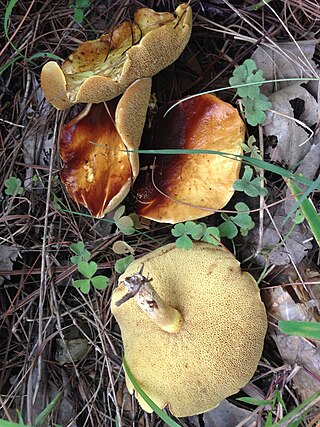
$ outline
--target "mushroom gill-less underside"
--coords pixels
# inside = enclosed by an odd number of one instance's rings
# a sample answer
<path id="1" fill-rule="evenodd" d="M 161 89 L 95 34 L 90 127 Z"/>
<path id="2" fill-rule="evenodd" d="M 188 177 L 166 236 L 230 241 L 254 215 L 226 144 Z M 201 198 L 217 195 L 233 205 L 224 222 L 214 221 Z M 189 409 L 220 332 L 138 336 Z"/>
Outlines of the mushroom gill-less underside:
<path id="1" fill-rule="evenodd" d="M 115 99 L 104 103 L 88 105 L 82 112 L 63 127 L 60 136 L 60 155 L 63 165 L 60 174 L 62 180 L 69 194 L 78 204 L 83 205 L 96 217 L 100 218 L 120 204 L 129 191 L 139 171 L 139 161 L 137 152 L 128 152 L 128 150 L 137 150 L 139 146 L 151 89 L 151 78 L 139 80 L 132 84 L 126 91 L 120 99 Z"/>
<path id="2" fill-rule="evenodd" d="M 226 205 L 234 193 L 233 184 L 239 177 L 241 159 L 231 158 L 242 154 L 241 144 L 244 140 L 245 132 L 245 126 L 237 110 L 227 103 L 212 95 L 203 95 L 185 100 L 176 106 L 164 117 L 165 110 L 160 111 L 155 122 L 152 135 L 145 148 L 151 149 L 200 150 L 210 150 L 221 152 L 222 155 L 210 153 L 171 154 L 167 155 L 157 154 L 143 162 L 144 170 L 140 175 L 135 187 L 137 198 L 136 212 L 142 216 L 160 222 L 175 223 L 199 218 L 209 215 L 222 208 Z M 229 159 L 225 154 L 230 155 Z"/>
<path id="3" fill-rule="evenodd" d="M 183 50 L 190 38 L 192 26 L 192 12 L 190 7 L 182 3 L 173 14 L 167 12 L 159 13 L 147 8 L 139 9 L 135 14 L 133 23 L 125 21 L 106 34 L 102 35 L 99 39 L 85 42 L 63 62 L 61 68 L 56 62 L 50 61 L 43 67 L 41 74 L 41 84 L 47 101 L 59 109 L 65 109 L 76 103 L 100 103 L 111 99 L 123 93 L 129 85 L 138 79 L 151 77 L 175 61 Z"/>
<path id="4" fill-rule="evenodd" d="M 255 372 L 262 352 L 267 325 L 266 312 L 256 283 L 250 274 L 241 272 L 239 262 L 226 250 L 204 243 L 194 244 L 190 251 L 179 250 L 174 244 L 167 245 L 152 252 L 133 262 L 119 279 L 119 284 L 112 296 L 111 310 L 120 326 L 124 349 L 124 356 L 131 372 L 143 391 L 161 408 L 168 406 L 172 414 L 179 417 L 202 413 L 215 407 L 225 398 L 235 393 L 249 381 Z M 142 311 L 133 298 L 117 307 L 116 303 L 127 293 L 123 281 L 140 270 L 143 262 L 145 275 L 152 279 L 151 284 L 163 300 L 181 313 L 183 321 L 181 329 L 174 333 L 169 333 L 161 329 Z M 135 393 L 142 407 L 150 412 L 150 408 L 139 395 Z M 127 376 L 126 380 L 130 393 L 135 390 Z"/>

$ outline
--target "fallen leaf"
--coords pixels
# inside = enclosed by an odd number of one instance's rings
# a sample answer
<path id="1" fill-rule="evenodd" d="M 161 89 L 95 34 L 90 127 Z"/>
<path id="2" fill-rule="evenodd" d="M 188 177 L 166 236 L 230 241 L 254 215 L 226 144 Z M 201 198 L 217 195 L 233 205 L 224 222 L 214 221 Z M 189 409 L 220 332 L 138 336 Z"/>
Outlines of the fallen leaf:
<path id="1" fill-rule="evenodd" d="M 50 162 L 51 150 L 53 149 L 54 139 L 54 134 L 52 129 L 47 129 L 46 123 L 42 123 L 41 126 L 33 127 L 30 130 L 27 136 L 24 140 L 23 146 L 24 162 L 28 165 L 39 165 L 45 167 L 49 167 Z M 33 167 L 26 167 L 26 174 L 24 182 L 24 188 L 28 189 L 32 186 L 33 178 L 35 174 Z M 42 188 L 43 186 L 40 180 L 37 183 L 37 188 Z M 58 163 L 57 158 L 54 163 L 54 168 L 57 169 L 58 167 Z"/>
<path id="2" fill-rule="evenodd" d="M 282 206 L 278 206 L 272 214 L 275 227 L 267 214 L 264 218 L 264 228 L 261 253 L 264 255 L 258 255 L 254 260 L 260 265 L 265 265 L 267 256 L 270 264 L 279 265 L 287 265 L 292 263 L 297 263 L 301 262 L 308 252 L 308 250 L 312 248 L 312 242 L 308 241 L 312 236 L 311 232 L 304 224 L 296 225 L 291 233 L 290 230 L 293 221 L 289 220 L 284 224 L 283 223 L 286 217 L 286 214 Z M 250 247 L 250 255 L 254 254 L 257 248 L 258 234 L 257 227 L 249 233 L 248 242 L 248 247 Z M 283 245 L 279 236 L 278 231 L 280 232 L 282 237 L 285 241 Z"/>
<path id="3" fill-rule="evenodd" d="M 298 84 L 287 87 L 269 96 L 269 99 L 272 103 L 272 111 L 268 111 L 266 120 L 263 127 L 265 136 L 277 136 L 277 144 L 276 148 L 269 147 L 267 151 L 273 161 L 288 165 L 291 168 L 297 167 L 299 162 L 304 158 L 309 151 L 312 143 L 310 137 L 312 130 L 308 131 L 308 127 L 312 126 L 318 122 L 319 107 L 314 97 L 305 89 Z M 304 101 L 304 108 L 302 114 L 297 118 L 300 122 L 305 123 L 306 127 L 303 126 L 295 120 L 295 115 L 294 110 L 290 102 L 297 99 Z"/>
<path id="4" fill-rule="evenodd" d="M 57 339 L 56 342 L 56 349 L 55 358 L 58 363 L 62 365 L 69 363 L 75 363 L 80 361 L 87 355 L 90 350 L 90 347 L 87 339 L 79 338 L 67 340 Z"/>
<path id="5" fill-rule="evenodd" d="M 311 341 L 300 337 L 283 334 L 279 329 L 272 329 L 271 335 L 277 346 L 284 363 L 288 363 L 294 367 L 300 367 L 292 378 L 293 384 L 303 402 L 320 388 L 320 343 L 316 341 Z M 311 294 L 306 291 L 304 287 L 293 284 L 292 291 L 290 294 L 280 286 L 268 290 L 265 299 L 272 322 L 279 320 L 316 321 L 320 319 L 315 309 L 315 303 L 313 291 L 320 290 L 320 280 L 318 285 L 309 286 Z M 320 279 L 319 274 L 313 278 L 312 273 L 309 267 L 301 265 L 297 267 L 300 271 L 305 270 L 303 274 L 307 279 L 310 274 L 313 282 Z M 290 268 L 288 274 L 283 276 L 285 282 L 296 280 L 294 269 Z M 292 297 L 292 292 L 296 294 L 296 299 L 300 302 L 296 303 Z"/>
<path id="6" fill-rule="evenodd" d="M 256 63 L 258 70 L 262 70 L 265 80 L 293 78 L 308 77 L 317 77 L 318 73 L 316 64 L 312 59 L 315 52 L 315 48 L 320 40 L 306 40 L 298 42 L 277 43 L 276 45 L 264 44 L 257 48 L 251 57 Z M 289 82 L 266 83 L 261 87 L 261 91 L 267 96 L 276 91 L 278 91 L 297 82 L 287 81 Z M 304 82 L 302 80 L 300 84 Z"/>
<path id="7" fill-rule="evenodd" d="M 312 144 L 309 151 L 300 164 L 298 168 L 295 172 L 297 174 L 302 175 L 306 178 L 312 180 L 315 178 L 320 167 L 320 132 L 312 139 Z M 286 198 L 284 206 L 285 206 L 285 210 L 286 214 L 291 211 L 292 208 L 296 202 L 294 198 L 290 197 L 291 193 L 288 187 L 286 194 Z M 307 186 L 301 185 L 301 188 L 305 190 Z"/>
<path id="8" fill-rule="evenodd" d="M 257 418 L 257 415 L 252 415 L 251 411 L 240 408 L 229 402 L 225 398 L 219 405 L 219 406 L 210 411 L 203 414 L 202 419 L 202 427 L 234 427 L 248 417 L 248 421 L 243 424 L 243 427 L 248 427 L 256 424 L 255 422 Z M 194 423 L 197 427 L 200 426 L 196 416 L 192 417 L 189 417 L 190 421 Z"/>
<path id="9" fill-rule="evenodd" d="M 132 254 L 134 253 L 134 249 L 128 244 L 125 241 L 119 240 L 115 242 L 114 243 L 112 247 L 113 252 L 120 255 L 127 254 Z"/>
<path id="10" fill-rule="evenodd" d="M 7 246 L 3 245 L 1 246 L 0 247 L 0 270 L 5 270 L 9 271 L 12 270 L 13 266 L 13 262 L 15 262 L 19 254 L 18 249 L 12 246 Z M 0 285 L 4 280 L 2 276 L 0 276 Z M 9 279 L 11 277 L 9 276 L 4 276 Z"/>

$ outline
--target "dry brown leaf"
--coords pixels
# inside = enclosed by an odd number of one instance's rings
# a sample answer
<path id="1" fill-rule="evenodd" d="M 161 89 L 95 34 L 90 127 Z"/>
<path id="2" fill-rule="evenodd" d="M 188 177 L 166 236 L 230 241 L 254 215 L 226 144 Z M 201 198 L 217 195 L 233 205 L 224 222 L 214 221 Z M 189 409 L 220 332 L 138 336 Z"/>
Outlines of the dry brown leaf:
<path id="1" fill-rule="evenodd" d="M 272 103 L 272 111 L 268 111 L 266 120 L 263 126 L 265 136 L 276 136 L 278 141 L 276 148 L 269 148 L 268 153 L 273 161 L 279 162 L 287 165 L 291 168 L 297 167 L 298 164 L 305 156 L 309 152 L 312 142 L 310 138 L 311 132 L 308 127 L 312 126 L 318 122 L 319 107 L 314 97 L 305 89 L 298 84 L 294 84 L 270 95 L 269 99 Z M 295 120 L 294 110 L 290 102 L 297 99 L 304 102 L 304 109 L 298 119 L 300 123 Z M 303 123 L 306 125 L 304 128 Z"/>
<path id="2" fill-rule="evenodd" d="M 300 367 L 292 378 L 294 386 L 302 401 L 303 401 L 320 389 L 319 375 L 320 371 L 320 343 L 316 341 L 311 341 L 300 337 L 283 334 L 279 329 L 273 329 L 271 335 L 277 346 L 284 363 Z M 292 290 L 296 292 L 296 298 L 300 302 L 296 303 L 290 294 L 280 286 L 273 289 L 268 290 L 265 300 L 268 307 L 268 312 L 272 322 L 276 320 L 319 321 L 319 315 L 316 308 L 317 302 L 315 293 L 320 293 L 320 277 L 317 272 L 313 277 L 311 269 L 305 268 L 305 276 L 311 281 L 319 281 L 319 285 L 310 286 L 310 292 L 307 292 L 303 286 L 293 286 Z M 295 278 L 296 274 L 288 274 L 288 280 Z"/>
<path id="3" fill-rule="evenodd" d="M 318 71 L 315 63 L 312 59 L 316 46 L 320 40 L 306 40 L 306 41 L 279 43 L 275 45 L 263 44 L 257 48 L 251 57 L 255 62 L 258 69 L 263 71 L 263 75 L 266 80 L 307 77 L 317 77 Z M 261 91 L 267 96 L 276 91 L 278 91 L 295 83 L 290 81 L 286 82 L 265 84 L 261 87 Z"/>

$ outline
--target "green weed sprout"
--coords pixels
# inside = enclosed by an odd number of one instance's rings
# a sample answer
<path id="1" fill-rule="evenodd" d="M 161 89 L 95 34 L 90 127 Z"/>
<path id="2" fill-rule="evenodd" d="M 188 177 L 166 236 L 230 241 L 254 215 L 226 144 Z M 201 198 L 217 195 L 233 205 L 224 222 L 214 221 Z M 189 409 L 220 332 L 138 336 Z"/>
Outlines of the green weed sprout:
<path id="1" fill-rule="evenodd" d="M 81 241 L 78 242 L 70 246 L 70 250 L 76 254 L 76 255 L 71 257 L 70 260 L 73 264 L 77 264 L 81 261 L 89 261 L 91 254 L 85 247 L 84 243 Z"/>
<path id="2" fill-rule="evenodd" d="M 5 193 L 10 196 L 20 195 L 23 193 L 23 189 L 21 180 L 19 178 L 13 177 L 9 177 L 5 182 L 5 188 L 6 186 Z"/>
<path id="3" fill-rule="evenodd" d="M 135 233 L 134 223 L 133 219 L 129 216 L 125 216 L 123 215 L 125 211 L 125 206 L 122 205 L 115 211 L 114 216 L 114 221 L 118 229 L 125 235 L 131 235 Z"/>
<path id="4" fill-rule="evenodd" d="M 252 135 L 248 138 L 247 143 L 240 143 L 240 145 L 243 150 L 245 154 L 249 154 L 251 158 L 256 159 L 263 160 L 263 158 L 258 147 L 255 144 L 256 140 L 254 136 Z"/>
<path id="5" fill-rule="evenodd" d="M 131 254 L 127 256 L 116 261 L 115 264 L 115 268 L 116 272 L 120 274 L 124 273 L 127 268 L 134 260 L 134 256 Z"/>
<path id="6" fill-rule="evenodd" d="M 176 242 L 176 246 L 181 249 L 189 250 L 193 244 L 193 240 L 199 241 L 200 240 L 204 241 L 213 245 L 218 245 L 220 240 L 220 235 L 219 231 L 217 227 L 207 227 L 205 223 L 196 223 L 192 221 L 188 221 L 184 223 L 179 223 L 175 225 L 171 232 L 174 237 L 177 237 Z"/>
<path id="7" fill-rule="evenodd" d="M 260 187 L 260 181 L 265 178 L 259 177 L 252 179 L 253 173 L 253 169 L 249 166 L 245 166 L 244 172 L 242 177 L 234 182 L 233 188 L 238 191 L 243 191 L 247 195 L 251 197 L 263 196 L 267 196 L 268 190 L 265 188 Z"/>
<path id="8" fill-rule="evenodd" d="M 75 0 L 75 2 L 70 4 L 70 9 L 74 9 L 74 14 L 73 18 L 76 23 L 81 24 L 82 24 L 84 17 L 84 9 L 88 8 L 90 5 L 90 1 L 86 0 Z"/>
<path id="9" fill-rule="evenodd" d="M 222 224 L 217 227 L 208 227 L 204 222 L 196 223 L 192 221 L 188 221 L 184 223 L 175 224 L 171 231 L 172 235 L 177 238 L 176 241 L 176 246 L 180 249 L 189 250 L 192 246 L 194 240 L 199 241 L 200 240 L 215 245 L 219 245 L 221 237 L 225 237 L 229 239 L 232 239 L 237 236 L 240 230 L 241 236 L 246 236 L 249 230 L 253 228 L 255 224 L 249 213 L 249 208 L 244 202 L 238 202 L 235 206 L 237 213 L 235 216 L 229 216 L 223 213 L 221 216 L 224 221 Z"/>
<path id="10" fill-rule="evenodd" d="M 279 390 L 275 390 L 272 398 L 267 400 L 260 400 L 248 397 L 238 398 L 237 400 L 257 406 L 271 406 L 271 410 L 268 414 L 267 419 L 265 425 L 265 427 L 269 427 L 273 426 L 272 419 L 273 412 L 277 405 L 280 404 L 286 413 L 286 406 L 280 393 Z"/>
<path id="11" fill-rule="evenodd" d="M 80 241 L 77 243 L 70 246 L 70 250 L 77 255 L 71 257 L 70 259 L 73 264 L 77 265 L 78 272 L 81 273 L 84 278 L 73 281 L 73 285 L 77 288 L 81 290 L 84 294 L 88 294 L 90 290 L 91 286 L 99 290 L 104 290 L 107 286 L 109 282 L 109 278 L 103 275 L 95 275 L 98 268 L 98 264 L 92 261 L 90 263 L 91 254 L 85 247 L 84 243 Z"/>
<path id="12" fill-rule="evenodd" d="M 243 64 L 235 68 L 233 75 L 229 80 L 230 86 L 247 85 L 237 88 L 237 95 L 242 98 L 242 104 L 244 108 L 245 118 L 250 125 L 255 126 L 264 122 L 266 118 L 265 111 L 271 108 L 272 104 L 265 95 L 260 92 L 260 86 L 263 84 L 264 80 L 262 71 L 257 69 L 255 62 L 251 59 L 246 59 Z"/>
<path id="13" fill-rule="evenodd" d="M 237 225 L 240 229 L 241 236 L 247 236 L 249 231 L 254 228 L 255 224 L 251 217 L 249 213 L 249 208 L 244 202 L 240 202 L 235 205 L 235 209 L 239 212 L 234 216 L 230 216 L 223 213 L 221 216 L 225 222 L 218 227 L 220 232 L 221 237 L 227 237 L 228 239 L 232 239 L 238 235 L 238 230 Z"/>

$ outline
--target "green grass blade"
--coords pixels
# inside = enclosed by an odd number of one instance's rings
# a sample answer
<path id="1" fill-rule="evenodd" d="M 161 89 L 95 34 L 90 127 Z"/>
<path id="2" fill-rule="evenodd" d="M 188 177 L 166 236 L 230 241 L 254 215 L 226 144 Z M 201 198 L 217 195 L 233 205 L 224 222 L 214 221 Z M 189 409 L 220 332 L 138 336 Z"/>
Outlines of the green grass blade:
<path id="1" fill-rule="evenodd" d="M 246 83 L 235 85 L 223 87 L 194 94 L 186 97 L 174 103 L 171 107 L 167 109 L 163 116 L 164 117 L 173 109 L 178 105 L 190 99 L 192 99 L 202 95 L 211 94 L 232 89 L 236 89 L 244 87 L 253 86 L 260 86 L 269 83 L 291 82 L 298 81 L 302 82 L 313 81 L 320 81 L 320 77 L 292 77 L 294 78 L 275 79 L 269 80 L 265 80 L 254 82 Z"/>
<path id="2" fill-rule="evenodd" d="M 311 403 L 315 399 L 320 396 L 320 390 L 314 394 L 299 405 L 284 417 L 279 421 L 271 426 L 274 427 L 280 427 L 285 423 L 286 423 L 297 416 L 301 415 L 300 413 Z"/>
<path id="3" fill-rule="evenodd" d="M 30 427 L 32 426 L 28 426 L 25 424 L 21 424 L 17 423 L 4 420 L 0 420 L 0 427 Z"/>
<path id="4" fill-rule="evenodd" d="M 63 61 L 63 57 L 62 59 L 60 56 L 53 54 L 49 52 L 41 52 L 31 55 L 28 59 L 27 57 L 28 61 L 32 61 L 33 59 L 42 58 L 47 58 L 60 61 Z"/>
<path id="5" fill-rule="evenodd" d="M 17 61 L 21 59 L 21 56 L 16 56 L 18 57 L 15 57 L 8 61 L 8 63 L 4 64 L 0 69 L 0 75 L 8 68 L 12 65 Z"/>
<path id="6" fill-rule="evenodd" d="M 62 395 L 62 393 L 60 392 L 49 403 L 41 412 L 36 418 L 35 421 L 36 426 L 42 426 L 45 422 L 47 418 L 53 410 L 56 405 L 60 399 Z"/>
<path id="7" fill-rule="evenodd" d="M 153 402 L 141 388 L 138 384 L 130 371 L 126 362 L 124 358 L 123 359 L 123 365 L 126 372 L 135 389 L 153 410 L 168 426 L 173 427 L 182 427 L 177 423 L 163 411 Z"/>
<path id="8" fill-rule="evenodd" d="M 291 321 L 279 321 L 278 325 L 281 331 L 286 334 L 291 335 L 320 340 L 320 323 L 316 322 Z"/>
<path id="9" fill-rule="evenodd" d="M 297 200 L 293 207 L 290 210 L 283 222 L 282 225 L 286 223 L 287 221 L 295 211 L 299 208 L 302 203 L 310 194 L 312 192 L 320 185 L 320 176 L 303 192 L 302 188 L 297 194 L 301 196 L 300 197 L 295 199 Z M 290 179 L 285 179 L 287 184 L 290 189 L 292 194 L 294 195 L 293 190 L 289 187 L 290 183 Z M 294 182 L 293 185 L 297 185 Z"/>
<path id="10" fill-rule="evenodd" d="M 263 169 L 281 176 L 285 178 L 289 178 L 293 179 L 298 182 L 305 185 L 312 186 L 316 183 L 316 189 L 320 190 L 320 182 L 316 181 L 312 181 L 308 179 L 295 174 L 286 169 L 259 159 L 257 159 L 241 155 L 232 154 L 219 151 L 215 150 L 203 150 L 181 149 L 169 149 L 147 150 L 142 150 L 127 150 L 127 152 L 132 152 L 141 154 L 168 155 L 187 155 L 194 154 L 192 155 L 203 154 L 220 155 L 227 158 L 242 161 L 247 164 Z"/>
<path id="11" fill-rule="evenodd" d="M 305 197 L 303 191 L 296 183 L 289 179 L 290 180 L 286 180 L 288 186 L 291 192 L 294 196 L 297 201 L 300 202 L 300 208 L 303 213 L 318 244 L 320 247 L 320 217 L 315 208 L 312 202 L 309 198 Z M 316 181 L 320 181 L 319 179 Z"/>
<path id="12" fill-rule="evenodd" d="M 4 17 L 4 29 L 5 35 L 8 41 L 10 38 L 8 32 L 8 22 L 13 9 L 18 2 L 20 0 L 10 0 L 6 9 Z"/>

